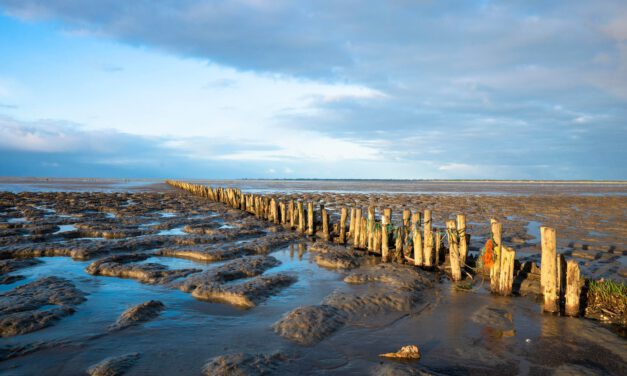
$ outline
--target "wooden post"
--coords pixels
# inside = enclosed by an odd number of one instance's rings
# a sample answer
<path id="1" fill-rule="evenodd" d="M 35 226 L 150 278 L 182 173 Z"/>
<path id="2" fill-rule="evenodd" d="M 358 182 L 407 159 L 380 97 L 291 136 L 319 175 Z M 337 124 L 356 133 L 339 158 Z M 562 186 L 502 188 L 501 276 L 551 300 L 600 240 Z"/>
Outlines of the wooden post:
<path id="1" fill-rule="evenodd" d="M 556 234 L 555 229 L 544 226 L 540 228 L 541 234 L 541 245 L 542 249 L 541 264 L 541 287 L 544 297 L 544 310 L 548 312 L 559 312 L 558 282 L 557 267 Z"/>
<path id="2" fill-rule="evenodd" d="M 391 222 L 392 216 L 392 212 L 391 208 L 384 208 L 383 211 L 383 215 L 386 215 L 390 220 L 390 224 Z"/>
<path id="3" fill-rule="evenodd" d="M 582 286 L 580 275 L 580 269 L 578 264 L 574 259 L 570 259 L 567 264 L 565 298 L 565 314 L 568 316 L 578 316 L 580 309 L 580 298 Z"/>
<path id="4" fill-rule="evenodd" d="M 361 222 L 360 227 L 360 248 L 362 249 L 366 249 L 367 239 L 367 222 L 366 218 L 362 216 L 360 219 Z"/>
<path id="5" fill-rule="evenodd" d="M 436 261 L 434 261 L 435 266 L 436 265 L 440 262 L 442 245 L 442 237 L 443 233 L 438 230 L 440 229 L 435 228 L 433 232 L 431 233 L 432 241 L 435 243 L 434 250 L 431 254 L 429 258 L 429 259 L 434 256 Z M 431 265 L 427 265 L 428 260 L 426 256 L 425 257 L 425 266 L 429 266 Z"/>
<path id="6" fill-rule="evenodd" d="M 340 244 L 345 244 L 346 240 L 346 228 L 347 210 L 344 206 L 341 209 L 340 221 L 339 236 L 339 240 Z"/>
<path id="7" fill-rule="evenodd" d="M 432 266 L 433 253 L 434 237 L 432 233 L 432 215 L 431 210 L 424 210 L 424 223 L 423 228 L 424 240 L 423 244 L 424 248 L 423 253 L 423 261 L 424 265 L 429 267 Z M 437 265 L 439 260 L 439 256 L 438 252 L 439 248 L 437 248 L 435 258 L 435 265 Z"/>
<path id="8" fill-rule="evenodd" d="M 511 294 L 513 285 L 514 275 L 514 269 L 515 251 L 511 248 L 506 247 L 502 247 L 501 258 L 501 264 L 499 282 L 499 293 L 506 296 Z"/>
<path id="9" fill-rule="evenodd" d="M 355 223 L 356 211 L 354 207 L 351 207 L 350 212 L 349 232 L 349 236 L 354 238 L 355 227 Z"/>
<path id="10" fill-rule="evenodd" d="M 468 246 L 466 236 L 466 216 L 460 213 L 457 217 L 457 230 L 459 235 L 459 239 L 460 243 L 459 246 L 460 264 L 463 269 L 464 265 L 465 267 L 468 250 Z"/>
<path id="11" fill-rule="evenodd" d="M 305 233 L 305 224 L 304 209 L 302 200 L 297 202 L 298 218 L 298 231 L 301 233 Z"/>
<path id="12" fill-rule="evenodd" d="M 295 213 L 294 200 L 290 200 L 288 206 L 288 210 L 289 222 L 290 228 L 294 228 L 295 224 Z"/>
<path id="13" fill-rule="evenodd" d="M 404 241 L 403 236 L 403 231 L 401 227 L 397 227 L 395 230 L 395 237 L 396 235 L 395 244 L 395 255 L 396 259 L 404 260 L 403 245 Z"/>
<path id="14" fill-rule="evenodd" d="M 456 227 L 456 222 L 452 220 L 446 221 L 447 231 L 447 235 L 449 243 L 449 258 L 451 269 L 451 274 L 453 281 L 457 281 L 461 280 L 461 271 L 459 255 L 459 238 L 458 233 Z"/>
<path id="15" fill-rule="evenodd" d="M 388 226 L 389 222 L 390 224 L 390 217 L 385 214 L 384 213 L 381 219 L 382 229 L 382 242 L 381 246 L 382 254 L 381 252 L 382 258 L 382 262 L 388 262 L 389 247 Z"/>
<path id="16" fill-rule="evenodd" d="M 424 262 L 423 259 L 423 250 L 421 237 L 420 230 L 418 226 L 413 226 L 413 250 L 414 266 L 422 266 Z"/>
<path id="17" fill-rule="evenodd" d="M 402 217 L 403 221 L 403 226 L 407 228 L 408 228 L 410 224 L 410 220 L 411 212 L 409 209 L 405 209 L 404 208 Z"/>
<path id="18" fill-rule="evenodd" d="M 322 223 L 323 239 L 328 241 L 329 239 L 330 241 L 329 226 L 329 222 L 328 224 L 329 218 L 326 209 L 322 208 L 321 211 Z"/>
<path id="19" fill-rule="evenodd" d="M 501 254 L 502 224 L 495 219 L 491 219 L 491 228 L 492 238 L 494 242 L 494 264 L 490 271 L 490 290 L 493 292 L 498 293 L 500 288 L 499 283 L 501 263 Z"/>
<path id="20" fill-rule="evenodd" d="M 367 210 L 368 221 L 367 224 L 367 247 L 369 251 L 374 251 L 374 247 L 373 243 L 374 239 L 375 217 L 375 209 L 373 206 L 369 206 Z"/>
<path id="21" fill-rule="evenodd" d="M 314 209 L 313 202 L 309 201 L 307 204 L 307 209 L 308 229 L 308 235 L 312 236 L 315 234 L 314 221 Z"/>
<path id="22" fill-rule="evenodd" d="M 361 225 L 362 211 L 361 207 L 356 209 L 355 218 L 353 242 L 353 247 L 356 248 L 360 248 L 361 246 Z"/>

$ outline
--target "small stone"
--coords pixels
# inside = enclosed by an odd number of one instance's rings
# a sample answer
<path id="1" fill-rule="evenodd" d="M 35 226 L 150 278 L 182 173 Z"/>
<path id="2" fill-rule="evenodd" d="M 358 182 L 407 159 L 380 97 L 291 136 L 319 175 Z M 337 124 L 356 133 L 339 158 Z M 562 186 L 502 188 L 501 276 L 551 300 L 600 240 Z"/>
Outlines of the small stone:
<path id="1" fill-rule="evenodd" d="M 421 354 L 418 346 L 414 345 L 408 345 L 402 347 L 399 351 L 391 353 L 387 353 L 381 354 L 378 356 L 389 358 L 408 359 L 417 360 L 421 358 Z"/>

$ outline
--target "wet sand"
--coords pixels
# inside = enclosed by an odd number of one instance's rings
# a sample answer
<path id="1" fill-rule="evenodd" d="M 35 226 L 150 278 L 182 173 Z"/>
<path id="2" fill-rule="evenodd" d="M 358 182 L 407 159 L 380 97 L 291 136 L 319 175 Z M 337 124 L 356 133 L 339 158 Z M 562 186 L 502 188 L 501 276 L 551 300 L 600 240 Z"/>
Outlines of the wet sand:
<path id="1" fill-rule="evenodd" d="M 256 374 L 262 371 L 279 374 L 469 374 L 627 374 L 626 341 L 596 321 L 541 314 L 541 305 L 532 297 L 494 297 L 481 288 L 468 292 L 455 290 L 445 276 L 400 265 L 381 266 L 375 257 L 355 253 L 356 263 L 330 269 L 318 265 L 335 252 L 288 231 L 217 203 L 209 202 L 182 192 L 153 185 L 145 189 L 110 188 L 99 192 L 0 194 L 0 258 L 5 264 L 0 277 L 15 277 L 0 285 L 0 302 L 7 302 L 6 294 L 52 276 L 63 279 L 84 295 L 84 301 L 51 299 L 36 307 L 25 307 L 23 312 L 38 313 L 65 307 L 74 310 L 41 328 L 3 338 L 0 350 L 0 373 L 11 375 L 50 374 L 85 374 L 86 370 L 120 366 L 129 374 L 212 374 L 233 365 Z M 601 254 L 594 259 L 581 258 L 585 273 L 623 278 L 619 273 L 624 251 L 626 202 L 623 195 L 529 195 L 522 201 L 518 195 L 450 195 L 301 192 L 333 209 L 333 205 L 374 203 L 400 214 L 401 207 L 433 209 L 436 226 L 463 207 L 474 240 L 486 234 L 490 215 L 504 220 L 505 241 L 516 246 L 522 258 L 539 256 L 533 221 L 557 227 L 561 250 L 573 254 L 579 250 Z M 423 357 L 418 362 L 401 362 L 377 357 L 409 344 L 419 345 Z M 145 305 L 157 310 L 143 312 L 138 306 L 151 301 L 162 302 Z M 15 312 L 0 311 L 10 321 Z"/>

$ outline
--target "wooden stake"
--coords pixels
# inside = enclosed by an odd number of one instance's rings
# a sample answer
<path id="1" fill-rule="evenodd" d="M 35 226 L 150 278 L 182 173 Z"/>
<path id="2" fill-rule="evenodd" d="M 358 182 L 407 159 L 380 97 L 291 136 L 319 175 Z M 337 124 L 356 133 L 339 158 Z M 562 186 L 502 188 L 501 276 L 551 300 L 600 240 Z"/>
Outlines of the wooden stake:
<path id="1" fill-rule="evenodd" d="M 460 264 L 463 269 L 464 265 L 465 267 L 468 250 L 468 246 L 466 236 L 466 216 L 460 213 L 457 217 L 457 229 L 459 236 L 459 242 L 460 240 L 459 246 Z"/>
<path id="2" fill-rule="evenodd" d="M 382 262 L 388 262 L 389 248 L 388 224 L 390 223 L 390 217 L 385 214 L 384 213 L 381 219 L 382 229 L 382 242 L 381 246 L 382 254 L 381 252 L 382 258 Z"/>
<path id="3" fill-rule="evenodd" d="M 351 207 L 350 212 L 349 232 L 349 234 L 347 234 L 351 237 L 354 237 L 355 227 L 355 223 L 356 211 L 354 207 Z"/>
<path id="4" fill-rule="evenodd" d="M 423 261 L 424 265 L 429 267 L 432 266 L 434 239 L 432 232 L 432 216 L 431 210 L 424 210 L 424 227 L 423 225 L 424 240 Z M 439 242 L 436 248 L 435 263 L 437 266 L 439 259 L 439 253 L 438 255 L 439 247 Z"/>
<path id="5" fill-rule="evenodd" d="M 568 316 L 578 316 L 580 309 L 580 299 L 582 286 L 579 265 L 575 260 L 571 259 L 567 264 L 565 298 L 565 314 Z"/>
<path id="6" fill-rule="evenodd" d="M 313 202 L 309 201 L 307 204 L 307 209 L 308 229 L 308 235 L 312 237 L 315 233 L 314 220 L 314 209 Z"/>
<path id="7" fill-rule="evenodd" d="M 354 234 L 353 241 L 353 247 L 356 248 L 361 248 L 361 226 L 362 210 L 361 208 L 357 208 L 355 214 Z"/>
<path id="8" fill-rule="evenodd" d="M 456 223 L 453 219 L 446 222 L 447 230 L 447 235 L 449 243 L 449 257 L 451 268 L 451 274 L 453 281 L 457 281 L 461 280 L 461 271 L 459 255 L 459 240 L 458 233 L 456 227 Z"/>
<path id="9" fill-rule="evenodd" d="M 341 209 L 340 221 L 339 236 L 339 240 L 340 244 L 345 244 L 346 240 L 346 228 L 347 210 L 344 206 Z"/>
<path id="10" fill-rule="evenodd" d="M 506 296 L 511 294 L 513 285 L 514 275 L 514 269 L 515 251 L 511 248 L 503 247 L 501 257 L 501 264 L 499 282 L 499 293 Z"/>
<path id="11" fill-rule="evenodd" d="M 413 226 L 413 250 L 414 266 L 422 266 L 424 262 L 423 259 L 423 250 L 421 237 L 420 230 L 418 226 Z"/>
<path id="12" fill-rule="evenodd" d="M 290 228 L 294 228 L 295 224 L 295 213 L 294 200 L 290 200 L 288 206 L 288 210 L 289 222 Z"/>
<path id="13" fill-rule="evenodd" d="M 298 218 L 298 231 L 301 233 L 305 233 L 305 224 L 304 209 L 302 200 L 297 202 Z"/>
<path id="14" fill-rule="evenodd" d="M 501 259 L 501 254 L 502 224 L 495 219 L 491 219 L 491 226 L 492 238 L 494 242 L 494 264 L 490 271 L 490 290 L 496 294 L 500 289 L 499 281 L 500 277 Z"/>
<path id="15" fill-rule="evenodd" d="M 329 239 L 330 241 L 329 226 L 329 217 L 327 211 L 323 207 L 321 211 L 322 223 L 323 239 L 328 241 Z"/>
<path id="16" fill-rule="evenodd" d="M 541 287 L 544 297 L 544 310 L 548 312 L 559 312 L 558 279 L 556 245 L 556 234 L 555 229 L 544 226 L 540 228 L 541 234 L 541 244 L 542 248 L 541 265 Z"/>
<path id="17" fill-rule="evenodd" d="M 375 209 L 373 206 L 369 206 L 367 210 L 368 219 L 367 228 L 367 247 L 369 251 L 374 251 L 373 241 L 374 236 L 375 220 Z"/>

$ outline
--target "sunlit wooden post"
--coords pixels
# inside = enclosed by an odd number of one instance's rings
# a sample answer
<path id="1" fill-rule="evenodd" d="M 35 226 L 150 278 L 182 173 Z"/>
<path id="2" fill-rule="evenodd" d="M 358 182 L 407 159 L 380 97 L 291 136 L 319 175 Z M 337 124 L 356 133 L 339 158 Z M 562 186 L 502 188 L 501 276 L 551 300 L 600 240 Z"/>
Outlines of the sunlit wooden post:
<path id="1" fill-rule="evenodd" d="M 431 220 L 431 210 L 427 209 L 424 213 L 424 221 L 423 230 L 424 234 L 423 243 L 424 248 L 423 255 L 422 259 L 425 266 L 432 266 L 431 260 L 433 259 L 433 245 L 434 237 L 432 232 L 433 226 Z M 437 266 L 439 256 L 436 251 L 435 259 L 435 263 Z"/>
<path id="2" fill-rule="evenodd" d="M 555 229 L 544 226 L 540 228 L 541 234 L 541 245 L 542 249 L 541 262 L 541 287 L 544 297 L 544 310 L 551 313 L 559 312 L 558 280 L 557 259 L 556 234 Z"/>
<path id="3" fill-rule="evenodd" d="M 382 252 L 382 259 L 383 263 L 388 261 L 389 247 L 388 226 L 390 222 L 390 217 L 384 213 L 381 219 L 382 229 L 382 242 L 381 246 Z"/>
<path id="4" fill-rule="evenodd" d="M 449 257 L 451 269 L 451 274 L 453 281 L 457 281 L 461 280 L 461 270 L 459 256 L 459 243 L 458 234 L 455 221 L 451 220 L 446 222 L 448 242 L 449 242 Z"/>
<path id="5" fill-rule="evenodd" d="M 347 211 L 346 207 L 342 207 L 341 210 L 340 218 L 339 239 L 340 244 L 345 244 L 346 240 L 346 227 Z"/>
<path id="6" fill-rule="evenodd" d="M 459 248 L 460 262 L 462 269 L 465 265 L 468 251 L 468 247 L 466 235 L 466 216 L 460 213 L 457 217 L 457 229 L 459 236 Z"/>
<path id="7" fill-rule="evenodd" d="M 502 246 L 501 242 L 502 236 L 502 224 L 495 219 L 491 219 L 491 227 L 492 239 L 494 242 L 494 264 L 490 271 L 490 290 L 496 293 L 500 290 L 499 285 L 501 262 L 501 254 Z"/>
<path id="8" fill-rule="evenodd" d="M 565 299 L 565 314 L 569 316 L 578 316 L 580 309 L 580 300 L 582 285 L 579 265 L 575 260 L 571 259 L 567 264 L 566 280 Z"/>

